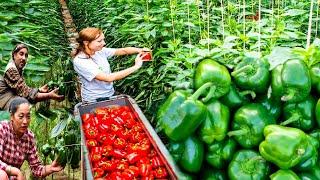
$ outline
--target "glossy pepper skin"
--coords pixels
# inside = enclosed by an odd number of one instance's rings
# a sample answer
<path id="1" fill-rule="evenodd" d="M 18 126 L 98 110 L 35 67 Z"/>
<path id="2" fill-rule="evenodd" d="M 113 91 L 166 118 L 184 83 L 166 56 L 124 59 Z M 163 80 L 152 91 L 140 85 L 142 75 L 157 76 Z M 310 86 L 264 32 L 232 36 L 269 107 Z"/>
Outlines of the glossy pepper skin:
<path id="1" fill-rule="evenodd" d="M 47 143 L 45 144 L 41 147 L 41 151 L 42 153 L 46 158 L 49 154 L 50 156 L 51 150 L 52 152 L 52 147 Z"/>
<path id="2" fill-rule="evenodd" d="M 319 98 L 316 104 L 315 113 L 317 123 L 319 128 L 320 128 L 320 98 Z"/>
<path id="3" fill-rule="evenodd" d="M 262 106 L 266 108 L 268 112 L 273 118 L 277 120 L 280 117 L 282 109 L 282 106 L 280 102 L 271 97 L 269 97 L 266 95 L 262 96 L 259 96 L 256 100 L 256 102 L 261 104 Z"/>
<path id="4" fill-rule="evenodd" d="M 63 167 L 65 167 L 67 163 L 68 158 L 67 154 L 67 150 L 66 148 L 61 146 L 62 147 L 58 147 L 57 150 L 57 155 L 58 153 L 57 158 L 57 163 Z"/>
<path id="5" fill-rule="evenodd" d="M 268 179 L 268 175 L 270 171 L 270 165 L 258 153 L 252 150 L 239 150 L 234 156 L 228 167 L 228 175 L 230 180 L 244 180 L 242 179 L 251 180 L 255 180 L 260 179 L 258 180 Z"/>
<path id="6" fill-rule="evenodd" d="M 308 145 L 307 135 L 301 130 L 296 128 L 286 127 L 278 125 L 269 125 L 264 128 L 264 132 L 265 140 L 259 144 L 259 149 L 260 153 L 266 160 L 276 164 L 279 168 L 284 169 L 288 169 L 298 164 L 301 160 L 305 152 Z"/>
<path id="7" fill-rule="evenodd" d="M 270 179 L 273 180 L 300 180 L 296 173 L 291 170 L 283 170 L 281 169 L 279 170 L 271 175 L 270 174 Z"/>
<path id="8" fill-rule="evenodd" d="M 272 70 L 271 81 L 272 92 L 272 96 L 282 101 L 289 102 L 298 102 L 304 100 L 309 94 L 311 90 L 311 80 L 309 71 L 306 65 L 303 61 L 297 60 L 287 60 L 283 65 L 279 65 Z"/>
<path id="9" fill-rule="evenodd" d="M 203 143 L 200 140 L 193 136 L 190 136 L 184 143 L 184 151 L 179 162 L 180 166 L 181 167 L 186 171 L 191 173 L 195 173 L 199 172 L 202 165 L 203 160 L 204 156 L 204 147 Z"/>
<path id="10" fill-rule="evenodd" d="M 310 133 L 308 134 L 313 137 L 318 141 L 318 142 L 320 146 L 320 129 L 315 129 L 317 130 L 314 130 Z"/>
<path id="11" fill-rule="evenodd" d="M 307 131 L 313 128 L 315 123 L 315 119 L 314 115 L 315 111 L 315 101 L 313 97 L 312 96 L 308 96 L 305 100 L 299 102 L 293 103 L 285 103 L 284 107 L 283 108 L 284 120 L 286 120 L 280 124 L 282 125 L 286 125 L 291 124 L 288 126 L 294 127 Z"/>
<path id="12" fill-rule="evenodd" d="M 184 140 L 193 133 L 207 116 L 207 109 L 205 105 L 201 101 L 197 100 L 202 93 L 209 87 L 213 84 L 211 83 L 206 83 L 193 94 L 190 96 L 187 92 L 183 91 L 174 91 L 168 98 L 165 102 L 159 109 L 157 115 L 158 125 L 164 132 L 168 137 L 170 139 L 174 141 L 179 141 Z"/>
<path id="13" fill-rule="evenodd" d="M 194 76 L 194 83 L 195 89 L 199 88 L 204 84 L 208 82 L 212 82 L 213 84 L 210 88 L 210 90 L 206 99 L 207 100 L 211 98 L 218 98 L 226 94 L 229 90 L 231 82 L 231 77 L 226 67 L 213 60 L 209 59 L 204 59 L 206 60 L 203 60 L 197 65 Z"/>
<path id="14" fill-rule="evenodd" d="M 312 85 L 313 90 L 317 92 L 319 95 L 320 93 L 320 63 L 318 63 L 310 67 L 310 73 Z"/>
<path id="15" fill-rule="evenodd" d="M 229 137 L 230 136 L 234 136 L 234 138 L 242 147 L 247 148 L 251 148 L 259 145 L 259 144 L 263 139 L 263 131 L 264 127 L 271 124 L 275 124 L 275 120 L 267 111 L 261 104 L 252 103 L 243 106 L 240 108 L 235 112 L 233 121 L 232 126 L 232 131 L 228 132 Z"/>
<path id="16" fill-rule="evenodd" d="M 205 167 L 201 174 L 201 179 L 204 180 L 227 180 L 227 177 L 224 171 L 222 170 L 213 169 L 209 167 Z"/>
<path id="17" fill-rule="evenodd" d="M 236 65 L 232 73 L 230 74 L 232 75 L 237 86 L 245 90 L 251 90 L 257 93 L 262 93 L 266 92 L 269 85 L 270 78 L 269 67 L 270 66 L 266 58 L 259 59 L 251 57 L 245 57 L 241 62 Z"/>
<path id="18" fill-rule="evenodd" d="M 220 102 L 227 106 L 232 110 L 233 110 L 240 107 L 241 106 L 248 103 L 249 101 L 249 99 L 245 96 L 247 93 L 246 94 L 240 93 L 240 92 L 234 84 L 231 84 L 230 89 L 227 94 L 226 94 L 220 98 Z"/>
<path id="19" fill-rule="evenodd" d="M 304 180 L 316 180 L 320 179 L 320 167 L 318 166 L 314 166 L 314 167 L 310 169 L 307 171 L 303 171 L 302 173 L 298 174 L 301 179 Z"/>
<path id="20" fill-rule="evenodd" d="M 225 140 L 221 141 L 217 141 L 209 145 L 208 144 L 207 151 L 205 157 L 206 160 L 208 164 L 209 164 L 215 168 L 220 169 L 225 167 L 231 160 L 233 156 L 236 151 L 236 147 L 237 145 L 235 140 L 231 138 L 226 138 Z"/>
<path id="21" fill-rule="evenodd" d="M 302 157 L 300 161 L 294 168 L 297 171 L 305 171 L 313 168 L 316 164 L 318 160 L 318 153 L 319 143 L 317 139 L 311 136 L 307 135 L 308 146 L 307 147 L 305 152 Z"/>
<path id="22" fill-rule="evenodd" d="M 170 141 L 167 146 L 168 150 L 173 158 L 175 162 L 179 162 L 180 158 L 181 160 L 181 155 L 183 154 L 184 150 L 185 147 L 183 142 L 178 142 Z"/>
<path id="23" fill-rule="evenodd" d="M 214 100 L 211 100 L 205 104 L 208 110 L 207 115 L 205 119 L 200 126 L 199 130 L 200 132 L 200 136 L 202 141 L 208 144 L 210 144 L 215 141 L 220 141 L 224 139 L 227 134 L 230 116 L 229 108 L 218 101 L 219 100 Z"/>

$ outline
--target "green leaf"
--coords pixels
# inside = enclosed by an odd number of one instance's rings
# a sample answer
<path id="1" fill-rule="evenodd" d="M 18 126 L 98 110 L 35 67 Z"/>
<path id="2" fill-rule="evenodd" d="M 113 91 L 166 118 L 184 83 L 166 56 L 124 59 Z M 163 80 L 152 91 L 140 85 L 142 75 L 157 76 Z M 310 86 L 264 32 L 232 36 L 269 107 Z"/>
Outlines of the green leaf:
<path id="1" fill-rule="evenodd" d="M 0 111 L 0 121 L 6 120 L 10 120 L 10 113 L 7 111 Z"/>
<path id="2" fill-rule="evenodd" d="M 306 10 L 296 9 L 289 9 L 289 10 L 285 12 L 282 16 L 297 16 L 302 15 L 307 13 L 307 11 Z"/>
<path id="3" fill-rule="evenodd" d="M 277 65 L 282 64 L 286 61 L 291 58 L 291 48 L 284 47 L 280 47 L 278 46 L 274 48 L 270 54 L 266 56 L 267 59 L 270 65 L 269 71 L 270 70 L 271 70 L 277 66 Z"/>
<path id="4" fill-rule="evenodd" d="M 69 115 L 68 119 L 60 119 L 60 117 L 58 114 L 57 119 L 60 120 L 56 126 L 51 130 L 51 133 L 50 138 L 52 138 L 56 137 L 61 134 L 61 133 L 66 127 L 66 126 L 68 123 L 72 118 L 73 117 Z"/>

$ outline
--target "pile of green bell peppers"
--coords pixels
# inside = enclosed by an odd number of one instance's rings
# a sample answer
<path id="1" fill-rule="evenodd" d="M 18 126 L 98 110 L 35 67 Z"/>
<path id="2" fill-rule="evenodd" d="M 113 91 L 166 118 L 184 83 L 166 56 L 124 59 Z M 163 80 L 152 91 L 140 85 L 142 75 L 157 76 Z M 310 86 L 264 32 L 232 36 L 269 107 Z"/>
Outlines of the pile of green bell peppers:
<path id="1" fill-rule="evenodd" d="M 158 130 L 164 134 L 166 146 L 179 168 L 188 179 L 230 179 L 235 180 L 250 179 L 320 179 L 320 161 L 318 156 L 320 149 L 320 74 L 320 65 L 308 67 L 303 60 L 290 59 L 270 70 L 269 63 L 266 58 L 243 57 L 237 65 L 231 68 L 224 65 L 213 59 L 207 58 L 199 62 L 195 67 L 191 89 L 178 89 L 171 93 L 157 111 L 156 120 Z"/>

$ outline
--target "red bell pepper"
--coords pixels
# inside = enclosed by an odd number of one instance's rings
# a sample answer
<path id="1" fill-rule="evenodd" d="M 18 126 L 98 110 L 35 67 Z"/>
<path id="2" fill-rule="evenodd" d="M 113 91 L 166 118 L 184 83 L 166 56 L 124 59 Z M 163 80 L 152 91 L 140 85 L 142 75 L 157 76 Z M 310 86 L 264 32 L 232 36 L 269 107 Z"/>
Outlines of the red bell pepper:
<path id="1" fill-rule="evenodd" d="M 123 170 L 128 169 L 129 165 L 128 162 L 124 161 L 119 161 L 116 165 L 116 169 L 120 171 L 125 171 Z"/>
<path id="2" fill-rule="evenodd" d="M 89 148 L 95 147 L 99 144 L 98 143 L 95 139 L 88 139 L 87 141 L 86 139 L 86 143 L 88 147 Z"/>
<path id="3" fill-rule="evenodd" d="M 120 158 L 118 159 L 123 158 L 126 156 L 127 152 L 125 150 L 119 149 L 114 149 L 112 153 L 115 158 Z"/>
<path id="4" fill-rule="evenodd" d="M 116 138 L 114 142 L 114 144 L 113 144 L 116 149 L 124 149 L 125 148 L 127 144 L 125 140 L 126 139 L 120 138 Z"/>
<path id="5" fill-rule="evenodd" d="M 159 156 L 154 156 L 151 160 L 152 167 L 155 168 L 159 167 L 164 165 L 164 164 Z"/>
<path id="6" fill-rule="evenodd" d="M 155 175 L 151 174 L 150 175 L 142 177 L 141 180 L 154 180 L 154 176 Z"/>
<path id="7" fill-rule="evenodd" d="M 138 161 L 141 157 L 137 152 L 133 152 L 129 154 L 127 154 L 126 158 L 127 158 L 129 163 L 132 164 L 133 164 Z"/>
<path id="8" fill-rule="evenodd" d="M 107 145 L 113 145 L 116 138 L 116 135 L 108 133 L 106 139 L 105 139 L 103 143 L 102 141 L 102 144 Z"/>
<path id="9" fill-rule="evenodd" d="M 98 126 L 98 129 L 100 133 L 104 133 L 108 132 L 110 128 L 107 122 L 100 122 Z"/>
<path id="10" fill-rule="evenodd" d="M 90 155 L 92 163 L 93 162 L 97 162 L 101 160 L 102 156 L 101 149 L 103 148 L 99 147 L 93 147 L 91 150 Z"/>
<path id="11" fill-rule="evenodd" d="M 97 128 L 95 127 L 91 127 L 85 130 L 85 137 L 89 139 L 95 139 L 98 135 L 99 133 Z"/>
<path id="12" fill-rule="evenodd" d="M 90 120 L 91 122 L 94 117 L 94 114 L 90 113 L 85 113 L 81 115 L 82 122 L 84 123 L 88 123 Z"/>
<path id="13" fill-rule="evenodd" d="M 141 132 L 132 132 L 132 133 L 129 139 L 131 142 L 137 143 L 141 142 L 145 137 L 146 139 L 145 133 Z"/>
<path id="14" fill-rule="evenodd" d="M 117 180 L 123 180 L 123 177 L 120 171 L 116 171 L 112 172 L 108 178 L 108 179 Z"/>
<path id="15" fill-rule="evenodd" d="M 104 170 L 110 172 L 114 171 L 116 169 L 116 165 L 114 161 L 110 160 L 103 160 L 105 161 L 101 161 L 99 164 L 100 167 Z"/>
<path id="16" fill-rule="evenodd" d="M 159 167 L 153 171 L 153 174 L 155 178 L 166 178 L 168 175 L 168 173 L 165 167 Z"/>
<path id="17" fill-rule="evenodd" d="M 104 170 L 101 168 L 93 168 L 93 174 L 94 178 L 98 178 L 103 177 L 104 173 Z"/>
<path id="18" fill-rule="evenodd" d="M 132 127 L 133 132 L 144 132 L 144 130 L 141 125 L 137 123 L 137 124 Z"/>
<path id="19" fill-rule="evenodd" d="M 113 149 L 112 145 L 103 145 L 101 148 L 101 152 L 103 156 L 107 157 L 112 155 L 113 151 Z"/>
<path id="20" fill-rule="evenodd" d="M 139 159 L 137 163 L 138 167 L 140 164 L 150 164 L 150 159 L 146 157 L 142 157 L 144 158 Z"/>
<path id="21" fill-rule="evenodd" d="M 140 164 L 139 167 L 140 171 L 140 175 L 143 176 L 147 176 L 151 173 L 152 169 L 152 166 L 149 164 Z"/>

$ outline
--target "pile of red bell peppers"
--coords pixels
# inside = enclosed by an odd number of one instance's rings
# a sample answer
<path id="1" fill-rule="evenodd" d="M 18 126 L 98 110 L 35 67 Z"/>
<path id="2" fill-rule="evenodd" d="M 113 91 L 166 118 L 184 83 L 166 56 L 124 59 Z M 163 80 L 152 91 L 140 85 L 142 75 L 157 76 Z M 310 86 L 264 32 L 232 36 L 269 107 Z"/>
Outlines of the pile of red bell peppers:
<path id="1" fill-rule="evenodd" d="M 83 124 L 83 130 L 85 134 L 86 144 L 88 148 L 94 178 L 127 180 L 138 179 L 146 180 L 159 179 L 168 179 L 169 175 L 164 163 L 160 156 L 156 152 L 147 135 L 143 126 L 128 106 L 112 106 L 108 107 L 102 107 L 96 108 L 94 113 L 86 113 L 81 116 Z"/>

